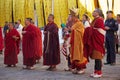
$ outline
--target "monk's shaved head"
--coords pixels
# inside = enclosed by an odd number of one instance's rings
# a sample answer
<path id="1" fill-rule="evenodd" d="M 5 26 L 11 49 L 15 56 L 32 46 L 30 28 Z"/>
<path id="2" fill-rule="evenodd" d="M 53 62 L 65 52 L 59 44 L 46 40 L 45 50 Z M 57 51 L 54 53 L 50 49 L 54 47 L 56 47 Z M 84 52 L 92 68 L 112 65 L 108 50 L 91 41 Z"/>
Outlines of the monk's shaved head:
<path id="1" fill-rule="evenodd" d="M 54 22 L 54 15 L 53 14 L 49 14 L 48 18 L 48 22 Z"/>
<path id="2" fill-rule="evenodd" d="M 14 24 L 15 23 L 9 22 L 8 26 L 10 30 L 14 28 Z"/>
<path id="3" fill-rule="evenodd" d="M 32 18 L 26 18 L 25 22 L 25 26 L 26 24 L 27 26 L 31 24 L 32 20 Z"/>
<path id="4" fill-rule="evenodd" d="M 27 18 L 25 19 L 31 23 L 32 22 L 32 18 Z"/>

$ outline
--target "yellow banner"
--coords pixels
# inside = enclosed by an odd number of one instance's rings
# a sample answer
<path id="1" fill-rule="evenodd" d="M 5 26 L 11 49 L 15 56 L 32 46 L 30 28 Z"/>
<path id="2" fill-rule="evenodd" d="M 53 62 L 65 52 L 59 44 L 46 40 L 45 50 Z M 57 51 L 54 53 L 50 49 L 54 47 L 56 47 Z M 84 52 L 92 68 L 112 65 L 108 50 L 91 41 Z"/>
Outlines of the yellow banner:
<path id="1" fill-rule="evenodd" d="M 39 27 L 43 27 L 44 25 L 44 20 L 43 7 L 43 1 L 41 0 L 35 0 L 35 4 L 37 15 L 38 21 L 38 25 Z"/>

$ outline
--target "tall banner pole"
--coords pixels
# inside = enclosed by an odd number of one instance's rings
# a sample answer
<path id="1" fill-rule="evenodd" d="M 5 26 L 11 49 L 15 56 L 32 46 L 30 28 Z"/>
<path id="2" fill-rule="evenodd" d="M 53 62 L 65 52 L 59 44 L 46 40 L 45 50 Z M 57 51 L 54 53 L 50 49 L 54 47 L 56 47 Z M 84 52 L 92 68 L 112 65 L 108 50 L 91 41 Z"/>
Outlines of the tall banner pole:
<path id="1" fill-rule="evenodd" d="M 54 0 L 52 0 L 52 14 L 54 14 Z"/>

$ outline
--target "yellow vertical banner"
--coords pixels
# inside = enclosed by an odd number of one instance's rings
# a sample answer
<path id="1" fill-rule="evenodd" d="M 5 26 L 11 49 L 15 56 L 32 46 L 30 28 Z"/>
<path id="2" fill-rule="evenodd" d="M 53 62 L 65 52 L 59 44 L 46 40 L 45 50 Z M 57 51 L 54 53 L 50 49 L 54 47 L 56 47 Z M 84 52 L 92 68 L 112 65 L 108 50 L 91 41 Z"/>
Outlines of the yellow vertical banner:
<path id="1" fill-rule="evenodd" d="M 12 20 L 12 0 L 0 0 L 0 26 L 4 26 L 4 24 L 7 20 L 7 22 L 11 22 Z"/>
<path id="2" fill-rule="evenodd" d="M 13 0 L 13 10 L 14 22 L 16 22 L 19 18 L 24 26 L 25 14 L 25 6 L 24 8 L 25 4 L 25 0 Z"/>
<path id="3" fill-rule="evenodd" d="M 12 20 L 12 0 L 5 0 L 4 6 L 5 18 L 6 21 L 11 22 Z"/>
<path id="4" fill-rule="evenodd" d="M 59 0 L 54 0 L 54 14 L 55 18 L 55 22 L 60 28 L 61 20 L 60 12 L 60 8 L 59 4 L 60 6 Z"/>
<path id="5" fill-rule="evenodd" d="M 87 13 L 86 5 L 85 0 L 78 0 L 79 13 L 80 19 L 81 19 L 83 14 Z"/>
<path id="6" fill-rule="evenodd" d="M 92 13 L 94 10 L 95 9 L 94 0 L 86 0 L 86 8 L 88 12 Z"/>
<path id="7" fill-rule="evenodd" d="M 4 12 L 5 8 L 4 9 L 5 5 L 5 0 L 0 0 L 0 26 L 4 27 L 3 26 L 6 20 L 5 19 L 5 10 Z"/>
<path id="8" fill-rule="evenodd" d="M 120 3 L 120 0 L 114 0 L 114 12 L 115 16 L 118 14 L 120 14 L 120 5 L 117 4 Z"/>
<path id="9" fill-rule="evenodd" d="M 108 7 L 109 9 L 107 10 L 113 10 L 113 0 L 108 0 Z"/>
<path id="10" fill-rule="evenodd" d="M 79 13 L 80 19 L 81 19 L 83 14 L 88 14 L 89 17 L 92 18 L 92 11 L 93 11 L 95 7 L 93 6 L 86 6 L 89 4 L 90 5 L 95 4 L 93 2 L 85 0 L 78 0 Z"/>
<path id="11" fill-rule="evenodd" d="M 33 19 L 34 22 L 34 0 L 25 0 L 25 18 L 29 18 L 28 17 Z"/>
<path id="12" fill-rule="evenodd" d="M 99 4 L 101 9 L 102 10 L 105 17 L 107 16 L 105 15 L 108 9 L 107 0 L 99 0 Z"/>
<path id="13" fill-rule="evenodd" d="M 44 10 L 44 16 L 46 24 L 47 24 L 47 19 L 50 13 L 51 15 L 52 11 L 52 0 L 43 0 Z"/>
<path id="14" fill-rule="evenodd" d="M 13 0 L 13 12 L 14 18 L 13 16 L 15 22 L 17 19 L 17 11 L 16 7 L 18 6 L 17 3 L 17 1 L 15 0 Z"/>
<path id="15" fill-rule="evenodd" d="M 73 7 L 77 7 L 76 2 L 77 4 L 76 0 L 67 0 L 68 4 L 68 9 L 71 9 Z"/>
<path id="16" fill-rule="evenodd" d="M 68 6 L 68 1 L 66 0 L 59 0 L 60 5 L 59 3 L 60 11 L 61 24 L 62 23 L 66 23 L 66 21 L 69 13 L 68 9 L 69 11 Z"/>
<path id="17" fill-rule="evenodd" d="M 3 0 L 4 1 L 0 0 L 0 27 L 3 27 L 5 21 L 5 17 L 4 6 L 5 1 Z"/>
<path id="18" fill-rule="evenodd" d="M 43 27 L 44 25 L 44 20 L 43 7 L 43 1 L 41 0 L 35 0 L 35 4 L 37 15 L 38 21 L 38 25 L 39 27 Z"/>
<path id="19" fill-rule="evenodd" d="M 98 0 L 94 0 L 94 4 L 95 8 L 99 8 L 99 1 Z"/>

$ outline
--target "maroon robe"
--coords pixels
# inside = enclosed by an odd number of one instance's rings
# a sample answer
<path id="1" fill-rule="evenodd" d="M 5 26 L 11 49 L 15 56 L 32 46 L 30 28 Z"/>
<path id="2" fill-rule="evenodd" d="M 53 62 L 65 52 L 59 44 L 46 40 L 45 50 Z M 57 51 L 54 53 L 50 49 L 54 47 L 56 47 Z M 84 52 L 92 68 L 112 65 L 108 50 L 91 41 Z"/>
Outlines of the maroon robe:
<path id="1" fill-rule="evenodd" d="M 99 17 L 95 19 L 94 19 L 91 25 L 91 27 L 86 28 L 84 34 L 84 39 L 83 37 L 84 43 L 84 56 L 89 60 L 88 58 L 93 54 L 93 50 L 95 50 L 102 54 L 103 56 L 105 53 L 105 51 L 103 43 L 104 45 L 104 35 L 100 33 L 97 29 L 99 29 L 99 28 L 103 30 L 105 30 L 104 27 L 104 23 L 103 18 Z"/>
<path id="2" fill-rule="evenodd" d="M 23 64 L 27 66 L 33 66 L 36 62 L 35 53 L 36 55 L 36 51 L 35 47 L 36 49 L 35 44 L 35 40 L 37 39 L 35 39 L 37 35 L 36 28 L 34 25 L 30 24 L 30 25 L 24 28 L 23 31 L 27 31 L 25 32 L 27 33 L 23 34 L 22 45 L 23 50 L 22 48 L 23 52 Z"/>
<path id="3" fill-rule="evenodd" d="M 36 52 L 36 60 L 39 60 L 41 58 L 42 54 L 42 34 L 40 29 L 36 27 L 37 35 L 35 39 L 37 40 L 35 40 Z"/>
<path id="4" fill-rule="evenodd" d="M 4 46 L 3 42 L 2 31 L 1 26 L 0 29 L 0 52 L 2 50 Z"/>
<path id="5" fill-rule="evenodd" d="M 48 23 L 44 30 L 44 31 L 48 33 L 44 33 L 44 45 L 43 60 L 43 64 L 46 65 L 56 65 L 60 63 L 60 56 L 59 41 L 58 28 L 56 24 L 53 22 L 52 23 Z"/>
<path id="6" fill-rule="evenodd" d="M 17 30 L 15 29 L 10 30 L 7 34 L 6 32 L 5 41 L 5 45 L 4 58 L 4 64 L 11 65 L 16 65 L 14 64 L 18 63 L 18 57 L 17 57 L 19 50 L 18 50 L 20 39 L 20 36 Z M 12 37 L 15 36 L 19 37 L 19 39 L 16 40 Z"/>

